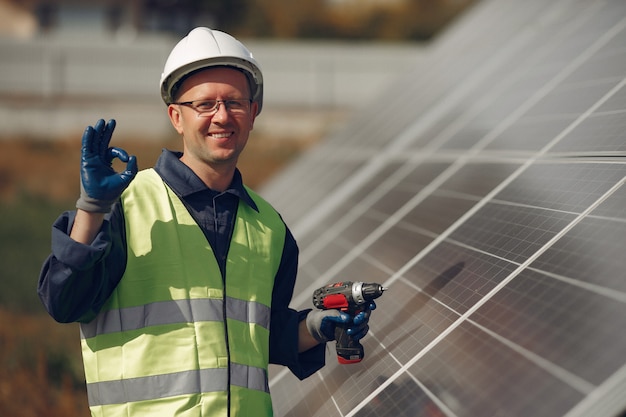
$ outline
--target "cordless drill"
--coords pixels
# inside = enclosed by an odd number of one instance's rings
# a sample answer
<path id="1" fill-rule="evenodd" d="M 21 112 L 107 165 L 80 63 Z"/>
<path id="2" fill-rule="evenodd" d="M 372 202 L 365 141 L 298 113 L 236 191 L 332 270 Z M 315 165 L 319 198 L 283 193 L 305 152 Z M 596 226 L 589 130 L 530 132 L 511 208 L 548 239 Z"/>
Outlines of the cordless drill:
<path id="1" fill-rule="evenodd" d="M 381 296 L 386 289 L 388 289 L 377 283 L 368 283 L 344 281 L 325 286 L 314 291 L 312 299 L 315 307 L 322 310 L 337 309 L 347 313 L 354 317 L 364 309 L 366 303 L 368 304 L 373 300 Z M 358 363 L 364 358 L 364 351 L 363 347 L 359 342 L 352 339 L 346 332 L 348 326 L 339 324 L 335 328 L 336 349 L 338 362 L 342 364 Z"/>

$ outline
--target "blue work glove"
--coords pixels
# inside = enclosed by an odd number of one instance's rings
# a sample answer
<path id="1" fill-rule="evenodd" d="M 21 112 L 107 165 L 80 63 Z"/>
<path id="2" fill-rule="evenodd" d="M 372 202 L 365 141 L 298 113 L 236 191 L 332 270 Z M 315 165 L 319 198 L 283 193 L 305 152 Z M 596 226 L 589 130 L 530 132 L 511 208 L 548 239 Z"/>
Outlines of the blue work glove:
<path id="1" fill-rule="evenodd" d="M 314 310 L 308 313 L 306 320 L 307 329 L 310 333 L 318 342 L 323 343 L 330 341 L 335 340 L 335 330 L 338 325 L 345 327 L 348 335 L 356 341 L 358 341 L 366 335 L 369 329 L 368 323 L 371 311 L 376 308 L 375 302 L 371 302 L 364 310 L 353 317 L 349 314 L 335 309 L 325 310 Z"/>
<path id="2" fill-rule="evenodd" d="M 94 127 L 88 126 L 85 130 L 82 138 L 81 161 L 81 193 L 75 207 L 88 212 L 101 213 L 107 213 L 118 199 L 134 178 L 138 170 L 135 156 L 129 156 L 127 152 L 120 148 L 108 147 L 116 124 L 114 119 L 105 124 L 104 120 L 100 119 Z M 113 158 L 118 158 L 123 162 L 127 163 L 125 172 L 117 173 L 112 168 Z"/>
<path id="3" fill-rule="evenodd" d="M 369 325 L 368 324 L 371 313 L 372 310 L 376 309 L 376 304 L 372 301 L 365 309 L 356 315 L 352 321 L 353 325 L 347 328 L 346 332 L 354 341 L 358 341 L 364 337 L 368 333 L 369 329 Z"/>

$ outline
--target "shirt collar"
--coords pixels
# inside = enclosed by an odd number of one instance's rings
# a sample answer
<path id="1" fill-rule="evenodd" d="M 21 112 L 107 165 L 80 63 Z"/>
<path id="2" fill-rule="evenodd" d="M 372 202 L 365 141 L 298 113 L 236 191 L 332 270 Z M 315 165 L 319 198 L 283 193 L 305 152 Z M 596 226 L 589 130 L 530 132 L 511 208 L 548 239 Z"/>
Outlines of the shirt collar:
<path id="1" fill-rule="evenodd" d="M 188 196 L 195 193 L 209 191 L 216 195 L 222 194 L 207 187 L 201 179 L 186 165 L 179 160 L 183 153 L 163 149 L 154 167 L 155 170 L 177 195 L 183 199 Z M 255 210 L 258 211 L 258 208 L 244 186 L 240 171 L 236 169 L 231 183 L 225 193 L 229 193 L 238 197 Z"/>

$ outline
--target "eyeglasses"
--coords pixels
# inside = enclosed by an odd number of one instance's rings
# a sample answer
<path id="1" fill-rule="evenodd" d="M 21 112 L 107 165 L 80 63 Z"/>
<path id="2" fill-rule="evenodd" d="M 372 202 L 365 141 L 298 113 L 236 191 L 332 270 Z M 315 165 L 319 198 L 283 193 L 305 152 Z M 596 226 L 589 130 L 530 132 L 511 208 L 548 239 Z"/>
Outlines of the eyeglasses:
<path id="1" fill-rule="evenodd" d="M 196 111 L 198 117 L 210 117 L 218 112 L 220 104 L 223 104 L 228 112 L 233 115 L 240 115 L 245 114 L 249 111 L 251 100 L 249 99 L 228 99 L 226 100 L 212 99 L 206 100 L 199 100 L 183 102 L 171 103 L 173 104 L 187 106 Z"/>

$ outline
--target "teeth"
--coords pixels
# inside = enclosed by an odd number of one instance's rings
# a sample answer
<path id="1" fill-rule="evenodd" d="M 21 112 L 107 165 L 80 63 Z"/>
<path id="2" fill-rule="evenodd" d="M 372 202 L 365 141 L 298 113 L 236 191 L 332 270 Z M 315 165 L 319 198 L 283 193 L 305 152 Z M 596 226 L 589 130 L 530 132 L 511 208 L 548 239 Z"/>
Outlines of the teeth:
<path id="1" fill-rule="evenodd" d="M 228 133 L 213 133 L 215 134 L 211 134 L 211 136 L 218 139 L 230 137 L 229 136 L 232 134 Z"/>

